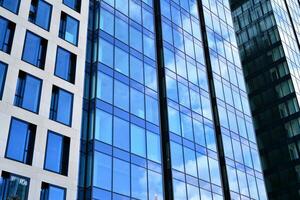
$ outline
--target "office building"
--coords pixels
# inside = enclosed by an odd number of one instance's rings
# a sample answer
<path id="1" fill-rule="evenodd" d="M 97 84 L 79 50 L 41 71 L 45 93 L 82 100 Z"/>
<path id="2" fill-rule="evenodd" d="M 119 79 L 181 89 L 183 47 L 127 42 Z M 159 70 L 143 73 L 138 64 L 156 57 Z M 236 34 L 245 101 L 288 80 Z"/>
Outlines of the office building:
<path id="1" fill-rule="evenodd" d="M 182 199 L 256 199 L 267 200 L 262 171 L 240 62 L 229 4 L 228 0 L 159 0 L 93 0 L 89 1 L 71 0 L 2 0 L 0 4 L 0 53 L 1 67 L 0 92 L 1 96 L 0 107 L 0 199 L 87 199 L 138 199 L 143 200 Z"/>
<path id="2" fill-rule="evenodd" d="M 238 44 L 244 73 L 248 89 L 250 104 L 257 136 L 258 144 L 261 156 L 266 185 L 269 198 L 273 200 L 286 199 L 300 199 L 300 194 L 299 135 L 300 131 L 299 120 L 299 87 L 300 47 L 299 43 L 300 39 L 300 25 L 299 21 L 300 9 L 300 3 L 296 0 L 250 0 L 236 1 L 232 0 L 231 3 L 234 20 L 234 25 L 237 35 Z"/>

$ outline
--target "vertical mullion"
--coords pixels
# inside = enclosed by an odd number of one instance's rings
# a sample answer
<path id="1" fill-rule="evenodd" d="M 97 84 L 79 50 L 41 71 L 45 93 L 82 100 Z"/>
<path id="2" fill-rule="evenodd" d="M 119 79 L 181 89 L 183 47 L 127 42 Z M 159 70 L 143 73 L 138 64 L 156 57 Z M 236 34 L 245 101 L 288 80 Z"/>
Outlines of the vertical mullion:
<path id="1" fill-rule="evenodd" d="M 221 177 L 224 199 L 230 199 L 230 193 L 226 167 L 225 157 L 223 149 L 223 144 L 220 124 L 219 121 L 219 117 L 217 105 L 217 100 L 215 94 L 214 81 L 213 77 L 212 64 L 211 66 L 209 47 L 206 29 L 204 13 L 203 8 L 202 0 L 198 0 L 197 3 L 198 7 L 201 33 L 202 33 L 202 37 L 204 52 L 206 68 L 207 68 L 207 73 L 209 89 L 210 99 L 211 99 L 212 111 L 214 121 L 214 125 L 216 137 L 218 156 L 219 160 Z"/>

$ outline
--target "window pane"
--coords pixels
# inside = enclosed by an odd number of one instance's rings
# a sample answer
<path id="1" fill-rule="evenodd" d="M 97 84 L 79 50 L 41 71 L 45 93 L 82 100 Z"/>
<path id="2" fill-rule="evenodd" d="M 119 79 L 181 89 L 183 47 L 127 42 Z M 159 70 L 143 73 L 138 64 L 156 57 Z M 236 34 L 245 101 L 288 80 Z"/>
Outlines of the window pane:
<path id="1" fill-rule="evenodd" d="M 112 35 L 114 34 L 114 15 L 106 10 L 101 8 L 100 11 L 100 29 Z"/>
<path id="2" fill-rule="evenodd" d="M 156 173 L 148 170 L 148 184 L 149 190 L 148 188 L 149 194 L 149 199 L 154 199 L 163 200 L 162 183 L 162 178 L 161 174 Z"/>
<path id="3" fill-rule="evenodd" d="M 129 124 L 128 122 L 117 117 L 114 117 L 114 138 L 114 146 L 118 147 L 124 150 L 129 151 Z"/>
<path id="4" fill-rule="evenodd" d="M 131 183 L 132 197 L 140 199 L 147 199 L 147 172 L 145 168 L 139 167 L 135 165 L 131 165 Z"/>
<path id="5" fill-rule="evenodd" d="M 127 76 L 128 76 L 129 68 L 129 57 L 127 52 L 117 47 L 115 47 L 115 69 L 121 73 L 122 73 Z"/>
<path id="6" fill-rule="evenodd" d="M 130 56 L 130 77 L 143 84 L 144 83 L 144 79 L 143 74 L 144 74 L 143 69 L 143 63 L 140 59 L 133 57 L 135 56 Z"/>
<path id="7" fill-rule="evenodd" d="M 156 162 L 161 163 L 161 151 L 160 136 L 156 134 L 149 131 L 147 131 L 147 155 L 148 159 Z"/>
<path id="8" fill-rule="evenodd" d="M 129 111 L 129 88 L 128 86 L 124 84 L 119 81 L 115 80 L 114 85 L 114 102 L 115 106 L 116 106 L 123 109 L 127 111 Z"/>
<path id="9" fill-rule="evenodd" d="M 113 191 L 121 194 L 129 196 L 130 194 L 130 168 L 129 163 L 122 161 L 118 159 L 114 159 L 113 170 Z"/>
<path id="10" fill-rule="evenodd" d="M 188 148 L 184 147 L 184 155 L 185 165 L 186 173 L 195 177 L 197 177 L 197 166 L 196 162 L 195 153 L 194 151 Z"/>
<path id="11" fill-rule="evenodd" d="M 43 0 L 39 0 L 37 5 L 33 5 L 33 4 L 30 6 L 35 6 L 35 10 L 36 9 L 34 14 L 35 18 L 30 20 L 34 20 L 32 22 L 41 27 L 44 29 L 48 30 L 49 28 L 51 17 L 52 6 L 44 1 Z M 30 18 L 30 15 L 29 16 Z"/>
<path id="12" fill-rule="evenodd" d="M 159 115 L 158 117 L 159 113 L 158 102 L 156 99 L 149 97 L 151 96 L 146 95 L 146 120 L 153 123 L 157 125 L 159 125 Z"/>
<path id="13" fill-rule="evenodd" d="M 55 75 L 59 77 L 72 83 L 74 83 L 75 79 L 76 58 L 76 55 L 60 47 L 58 47 L 57 50 L 56 62 L 55 69 Z"/>
<path id="14" fill-rule="evenodd" d="M 209 171 L 207 157 L 205 155 L 199 154 L 197 152 L 197 156 L 198 170 L 199 178 L 209 182 L 210 180 L 209 175 Z"/>
<path id="15" fill-rule="evenodd" d="M 144 111 L 144 94 L 132 88 L 130 88 L 131 96 L 131 104 L 130 102 L 131 108 L 131 113 L 132 113 L 137 116 L 144 119 L 145 112 Z"/>
<path id="16" fill-rule="evenodd" d="M 95 139 L 109 144 L 112 144 L 112 115 L 106 112 L 105 112 L 98 109 L 96 111 L 95 131 Z"/>
<path id="17" fill-rule="evenodd" d="M 70 125 L 71 123 L 72 113 L 72 109 L 73 95 L 63 90 L 59 90 L 59 99 L 57 109 L 57 118 L 56 120 L 65 124 Z"/>
<path id="18" fill-rule="evenodd" d="M 0 63 L 0 100 L 2 100 L 3 91 L 4 89 L 5 81 L 6 77 L 7 65 L 1 62 Z"/>
<path id="19" fill-rule="evenodd" d="M 132 124 L 131 125 L 131 152 L 137 155 L 144 157 L 146 157 L 146 144 L 145 135 L 145 131 L 144 129 Z"/>
<path id="20" fill-rule="evenodd" d="M 112 103 L 113 93 L 113 78 L 99 71 L 98 70 L 97 85 L 97 98 L 101 98 L 100 99 L 109 103 Z"/>
<path id="21" fill-rule="evenodd" d="M 93 182 L 94 186 L 105 189 L 110 190 L 111 188 L 111 183 L 112 179 L 111 175 L 112 167 L 112 159 L 111 157 L 96 151 L 94 153 L 94 165 L 93 167 L 94 171 L 93 178 Z"/>
<path id="22" fill-rule="evenodd" d="M 155 91 L 157 91 L 157 76 L 156 69 L 151 66 L 150 66 L 146 64 L 144 65 L 145 67 L 145 86 L 150 88 Z"/>
<path id="23" fill-rule="evenodd" d="M 9 172 L 2 171 L 2 177 L 0 177 L 0 189 L 2 184 L 2 188 L 6 190 L 2 191 L 0 190 L 0 196 L 3 200 L 14 199 L 23 200 L 27 200 L 28 191 L 29 187 L 29 179 L 25 177 L 23 177 L 16 175 L 8 173 Z"/>
<path id="24" fill-rule="evenodd" d="M 63 3 L 69 7 L 79 12 L 80 12 L 81 2 L 81 0 L 63 0 Z"/>
<path id="25" fill-rule="evenodd" d="M 169 126 L 169 130 L 174 133 L 179 135 L 181 134 L 180 127 L 180 122 L 179 111 L 169 106 L 168 109 L 168 116 Z"/>
<path id="26" fill-rule="evenodd" d="M 116 17 L 115 20 L 115 37 L 121 41 L 127 44 L 128 44 L 128 23 L 124 21 L 119 18 Z"/>
<path id="27" fill-rule="evenodd" d="M 12 22 L 0 16 L 0 50 L 6 53 L 10 54 L 11 49 L 13 40 L 14 32 L 15 28 L 15 24 Z"/>
<path id="28" fill-rule="evenodd" d="M 22 59 L 27 62 L 38 67 L 42 67 L 44 64 L 45 58 L 41 56 L 42 50 L 42 48 L 47 48 L 42 46 L 42 38 L 30 32 L 27 32 L 23 51 L 23 55 Z"/>
<path id="29" fill-rule="evenodd" d="M 113 45 L 107 41 L 101 38 L 100 37 L 98 44 L 98 57 L 99 61 L 106 65 L 110 67 L 113 67 Z"/>
<path id="30" fill-rule="evenodd" d="M 49 132 L 48 135 L 47 145 L 47 149 L 45 159 L 45 169 L 47 169 L 59 173 L 61 170 L 62 159 L 63 141 L 63 137 L 52 132 Z"/>
<path id="31" fill-rule="evenodd" d="M 2 5 L 1 6 L 15 13 L 17 13 L 19 8 L 19 4 L 20 0 L 13 0 L 15 1 L 9 0 L 3 0 L 2 3 Z"/>
<path id="32" fill-rule="evenodd" d="M 181 121 L 182 135 L 183 137 L 192 141 L 194 140 L 193 135 L 193 130 L 191 117 L 183 114 L 181 114 Z"/>
<path id="33" fill-rule="evenodd" d="M 183 156 L 182 147 L 181 145 L 174 142 L 171 142 L 171 154 L 172 168 L 176 169 L 182 172 L 184 172 L 184 167 Z"/>
<path id="34" fill-rule="evenodd" d="M 142 33 L 138 30 L 130 26 L 130 46 L 141 52 L 142 52 Z"/>
<path id="35" fill-rule="evenodd" d="M 41 80 L 40 80 L 29 75 L 27 75 L 26 78 L 26 82 L 24 90 L 22 105 L 22 107 L 31 111 L 36 112 L 38 111 L 40 95 L 41 87 Z"/>
<path id="36" fill-rule="evenodd" d="M 49 186 L 49 195 L 48 200 L 64 200 L 65 198 L 65 191 L 64 189 L 53 186 Z"/>

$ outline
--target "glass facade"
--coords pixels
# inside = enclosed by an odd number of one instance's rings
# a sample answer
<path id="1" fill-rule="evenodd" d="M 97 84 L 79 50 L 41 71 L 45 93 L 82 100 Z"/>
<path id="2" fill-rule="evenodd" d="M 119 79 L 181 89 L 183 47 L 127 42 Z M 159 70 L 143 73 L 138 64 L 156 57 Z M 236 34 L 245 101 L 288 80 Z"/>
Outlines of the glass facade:
<path id="1" fill-rule="evenodd" d="M 299 27 L 300 29 L 298 16 L 300 11 L 299 2 L 292 0 L 266 0 L 254 1 L 250 0 L 238 1 L 231 0 L 231 5 L 233 9 L 234 25 L 237 35 L 238 46 L 242 60 L 243 68 L 247 84 L 251 110 L 253 114 L 253 118 L 260 150 L 266 185 L 269 199 L 299 199 L 299 165 L 295 163 L 299 160 L 299 155 L 298 144 L 299 140 L 296 136 L 300 133 L 299 124 L 299 68 L 300 64 Z"/>
<path id="2" fill-rule="evenodd" d="M 91 0 L 89 19 L 85 92 L 83 108 L 83 118 L 79 180 L 79 199 L 203 199 L 267 199 L 247 95 L 228 1 L 164 0 L 157 2 L 149 0 L 107 0 L 95 1 Z"/>

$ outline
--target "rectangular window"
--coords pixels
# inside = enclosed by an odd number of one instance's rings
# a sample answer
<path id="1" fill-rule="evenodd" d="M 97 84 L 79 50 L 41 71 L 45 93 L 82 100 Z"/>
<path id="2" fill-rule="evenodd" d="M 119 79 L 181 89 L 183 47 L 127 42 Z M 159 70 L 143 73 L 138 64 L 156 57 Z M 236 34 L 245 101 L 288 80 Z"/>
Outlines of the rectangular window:
<path id="1" fill-rule="evenodd" d="M 10 54 L 13 41 L 14 34 L 15 28 L 15 23 L 12 22 L 0 16 L 0 50 L 6 53 Z"/>
<path id="2" fill-rule="evenodd" d="M 16 14 L 18 13 L 20 0 L 0 0 L 0 6 Z"/>
<path id="3" fill-rule="evenodd" d="M 29 14 L 29 21 L 46 30 L 49 30 L 50 22 L 51 21 L 52 5 L 51 5 L 43 0 L 32 0 Z"/>
<path id="4" fill-rule="evenodd" d="M 69 7 L 78 12 L 80 12 L 81 6 L 81 0 L 63 0 L 63 4 L 64 4 Z"/>
<path id="5" fill-rule="evenodd" d="M 29 183 L 30 183 L 28 178 L 17 175 L 4 171 L 2 171 L 2 174 L 0 178 L 0 199 L 3 200 L 14 199 L 23 200 L 27 200 L 28 193 L 29 187 Z"/>
<path id="6" fill-rule="evenodd" d="M 0 100 L 2 100 L 3 93 L 4 89 L 5 82 L 7 70 L 7 64 L 6 64 L 2 62 L 0 62 Z"/>
<path id="7" fill-rule="evenodd" d="M 31 64 L 39 68 L 44 68 L 46 58 L 47 44 L 48 43 L 47 40 L 31 32 L 27 31 L 25 39 L 23 51 L 22 60 Z"/>
<path id="8" fill-rule="evenodd" d="M 55 75 L 65 80 L 74 84 L 75 80 L 76 64 L 76 55 L 60 47 L 58 47 L 57 50 L 56 62 L 55 69 Z"/>
<path id="9" fill-rule="evenodd" d="M 39 107 L 40 96 L 42 84 L 42 81 L 39 79 L 22 71 L 19 72 L 19 73 L 17 85 L 14 102 L 14 105 L 25 109 L 33 112 L 38 113 Z"/>
<path id="10" fill-rule="evenodd" d="M 59 33 L 59 37 L 77 46 L 78 40 L 78 35 L 79 25 L 79 21 L 63 12 L 61 14 L 60 28 Z"/>
<path id="11" fill-rule="evenodd" d="M 68 173 L 69 151 L 70 145 L 70 138 L 51 131 L 48 132 L 46 151 L 44 165 L 44 169 L 64 175 L 67 175 Z"/>
<path id="12" fill-rule="evenodd" d="M 13 117 L 11 121 L 9 135 L 6 149 L 6 153 L 5 157 L 14 160 L 30 165 L 32 164 L 32 161 L 34 148 L 36 129 L 36 125 L 31 124 L 27 122 L 14 118 Z"/>
<path id="13" fill-rule="evenodd" d="M 50 110 L 50 114 L 49 118 L 53 120 L 69 126 L 71 126 L 72 112 L 73 96 L 74 95 L 62 89 L 57 87 L 58 86 L 53 86 L 52 92 L 51 105 Z"/>
<path id="14" fill-rule="evenodd" d="M 66 198 L 66 189 L 61 187 L 50 184 L 43 182 L 42 181 L 41 191 L 41 195 L 40 200 L 65 200 Z"/>

